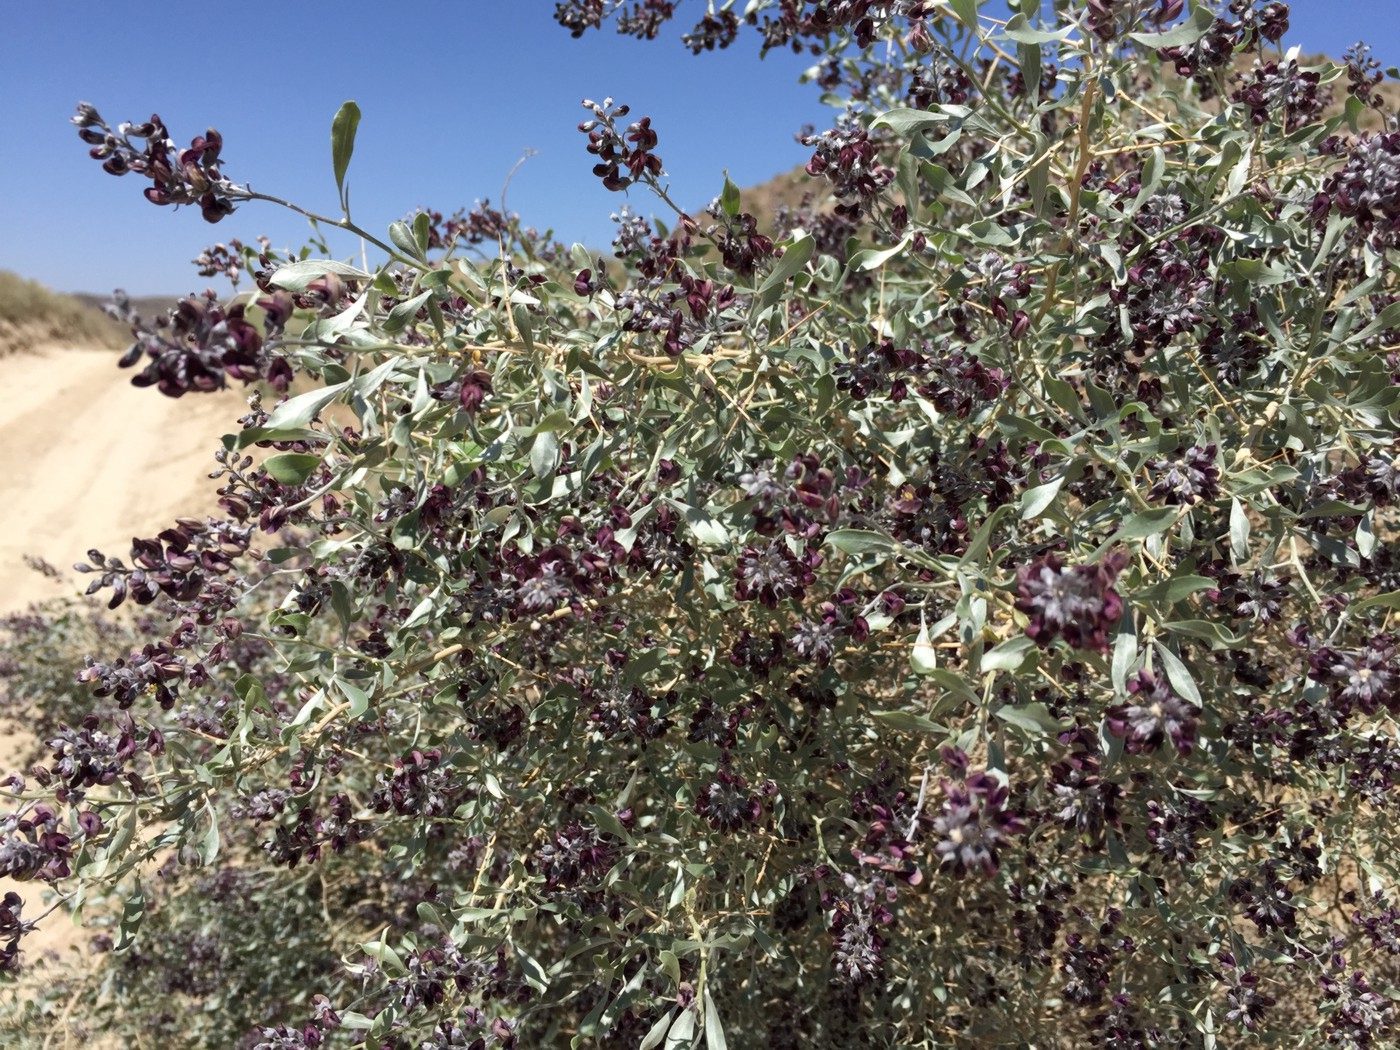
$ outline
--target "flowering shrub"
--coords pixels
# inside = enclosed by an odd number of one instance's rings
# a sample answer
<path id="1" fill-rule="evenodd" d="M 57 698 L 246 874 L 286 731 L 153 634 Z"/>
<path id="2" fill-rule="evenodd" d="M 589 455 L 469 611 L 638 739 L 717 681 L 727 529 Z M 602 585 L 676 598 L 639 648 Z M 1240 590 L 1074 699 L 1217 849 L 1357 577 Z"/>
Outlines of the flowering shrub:
<path id="1" fill-rule="evenodd" d="M 1363 47 L 1339 67 L 1284 53 L 1285 3 L 1061 2 L 1053 25 L 980 18 L 976 1 L 829 0 L 710 11 L 684 38 L 691 51 L 728 47 L 753 28 L 764 46 L 812 50 L 820 83 L 845 103 L 826 131 L 803 131 L 814 198 L 767 229 L 728 183 L 705 214 L 681 213 L 663 183 L 666 129 L 592 101 L 580 129 L 604 186 L 658 196 L 660 220 L 622 209 L 612 257 L 556 245 L 485 205 L 469 218 L 421 212 L 378 238 L 339 218 L 384 254 L 377 269 L 247 247 L 211 249 L 198 265 L 250 276 L 256 291 L 184 302 L 164 326 L 134 320 L 142 381 L 170 394 L 258 380 L 295 396 L 259 392 L 217 459 L 224 520 L 181 521 L 121 559 L 92 553 L 93 591 L 149 605 L 129 652 L 107 634 L 56 700 L 49 749 L 12 787 L 0 859 L 31 892 L 5 898 L 0 924 L 12 970 L 39 911 L 81 905 L 101 951 L 91 975 L 120 1005 L 83 1023 L 206 1046 L 1004 1046 L 1390 1045 L 1399 1037 L 1395 812 L 1400 766 L 1400 556 L 1393 541 L 1400 478 L 1399 128 L 1359 130 L 1378 83 Z M 211 130 L 178 156 L 161 121 L 113 130 L 87 105 L 76 122 L 108 172 L 148 177 L 155 204 L 196 204 L 211 222 L 263 195 L 231 180 L 240 151 Z M 681 4 L 560 2 L 558 20 L 576 35 L 605 24 L 650 40 Z M 347 103 L 332 127 L 334 174 L 343 191 L 359 111 Z M 19 624 L 7 650 L 18 682 L 37 674 Z M 31 1031 L 54 1023 L 42 1000 L 14 1014 Z"/>

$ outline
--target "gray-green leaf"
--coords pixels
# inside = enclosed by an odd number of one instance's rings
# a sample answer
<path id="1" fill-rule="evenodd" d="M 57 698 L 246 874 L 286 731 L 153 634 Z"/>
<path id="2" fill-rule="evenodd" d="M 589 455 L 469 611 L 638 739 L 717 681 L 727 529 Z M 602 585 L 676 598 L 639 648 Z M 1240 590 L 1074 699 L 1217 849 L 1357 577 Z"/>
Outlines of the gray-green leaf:
<path id="1" fill-rule="evenodd" d="M 346 202 L 345 189 L 345 178 L 354 149 L 355 139 L 361 116 L 360 109 L 354 100 L 344 102 L 333 119 L 331 135 L 334 175 L 343 206 Z"/>

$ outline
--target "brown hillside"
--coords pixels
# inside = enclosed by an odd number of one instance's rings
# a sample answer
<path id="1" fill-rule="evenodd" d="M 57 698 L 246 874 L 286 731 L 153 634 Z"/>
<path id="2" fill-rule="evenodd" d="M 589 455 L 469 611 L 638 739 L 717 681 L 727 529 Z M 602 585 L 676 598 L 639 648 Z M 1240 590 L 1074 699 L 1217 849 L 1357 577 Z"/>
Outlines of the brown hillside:
<path id="1" fill-rule="evenodd" d="M 6 271 L 0 271 L 0 356 L 54 343 L 68 343 L 116 348 L 122 344 L 126 335 L 124 327 L 81 298 L 53 292 L 41 284 Z"/>

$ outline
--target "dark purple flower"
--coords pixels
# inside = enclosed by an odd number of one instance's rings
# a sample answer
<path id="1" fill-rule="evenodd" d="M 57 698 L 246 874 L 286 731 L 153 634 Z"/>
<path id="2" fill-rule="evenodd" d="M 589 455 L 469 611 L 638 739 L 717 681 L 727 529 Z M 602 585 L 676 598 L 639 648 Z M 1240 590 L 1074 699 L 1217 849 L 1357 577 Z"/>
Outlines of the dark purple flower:
<path id="1" fill-rule="evenodd" d="M 1189 754 L 1195 744 L 1197 709 L 1174 694 L 1166 682 L 1152 672 L 1143 670 L 1127 685 L 1132 698 L 1131 702 L 1114 706 L 1108 712 L 1106 722 L 1110 732 L 1125 740 L 1125 749 L 1131 753 L 1154 751 L 1168 739 L 1181 755 Z"/>
<path id="2" fill-rule="evenodd" d="M 1107 651 L 1110 632 L 1122 613 L 1122 600 L 1113 585 L 1127 558 L 1121 553 L 1110 554 L 1100 563 L 1066 567 L 1057 554 L 1051 553 L 1018 569 L 1016 607 L 1030 617 L 1025 633 L 1039 645 L 1046 646 L 1058 635 L 1074 648 Z"/>
<path id="3" fill-rule="evenodd" d="M 1077 830 L 1089 844 L 1101 843 L 1106 828 L 1118 826 L 1120 819 L 1118 804 L 1122 789 L 1118 783 L 1101 777 L 1101 764 L 1097 736 L 1079 728 L 1060 734 L 1059 741 L 1072 746 L 1070 754 L 1051 766 L 1049 782 L 1053 793 L 1052 816 L 1058 821 Z"/>
<path id="4" fill-rule="evenodd" d="M 653 179 L 663 174 L 662 160 L 651 152 L 657 144 L 659 136 L 651 126 L 651 117 L 645 117 L 627 126 L 624 132 L 617 131 L 616 121 L 629 113 L 628 106 L 613 106 L 613 100 L 609 97 L 600 105 L 589 100 L 582 104 L 594 114 L 593 119 L 580 123 L 579 130 L 589 136 L 587 150 L 599 159 L 593 170 L 607 190 L 623 191 L 638 179 Z"/>
<path id="5" fill-rule="evenodd" d="M 944 781 L 945 797 L 941 812 L 933 819 L 933 827 L 939 838 L 935 848 L 943 863 L 951 866 L 960 873 L 976 871 L 988 876 L 996 872 L 998 865 L 998 850 L 1011 836 L 1025 830 L 1021 819 L 1006 809 L 1010 791 L 999 780 L 984 771 L 966 775 L 961 783 Z"/>
<path id="6" fill-rule="evenodd" d="M 714 778 L 697 793 L 695 804 L 696 812 L 707 819 L 714 828 L 729 832 L 736 832 L 747 826 L 757 824 L 762 817 L 762 805 L 758 795 L 750 791 L 744 778 L 727 770 L 719 770 Z"/>
<path id="7" fill-rule="evenodd" d="M 168 131 L 158 115 L 139 125 L 123 123 L 114 132 L 90 104 L 80 103 L 72 120 L 84 142 L 91 146 L 90 157 L 103 161 L 103 170 L 118 176 L 135 173 L 151 180 L 152 185 L 144 189 L 144 196 L 156 205 L 196 204 L 207 222 L 215 223 L 234 211 L 232 199 L 246 197 L 247 191 L 228 180 L 219 170 L 222 136 L 212 127 L 202 136 L 195 136 L 189 147 L 177 153 Z M 143 140 L 139 148 L 132 139 Z"/>
<path id="8" fill-rule="evenodd" d="M 1324 219 L 1331 210 L 1354 220 L 1359 231 L 1378 252 L 1400 245 L 1400 131 L 1362 135 L 1353 145 L 1344 167 L 1325 182 L 1316 206 L 1317 218 Z"/>
<path id="9" fill-rule="evenodd" d="M 1219 470 L 1215 463 L 1217 446 L 1213 443 L 1203 446 L 1192 446 L 1175 459 L 1154 458 L 1146 463 L 1148 471 L 1154 475 L 1154 482 L 1150 491 L 1151 497 L 1169 504 L 1189 505 L 1204 500 L 1214 500 L 1219 494 Z"/>
<path id="10" fill-rule="evenodd" d="M 130 327 L 134 341 L 118 364 L 128 368 L 147 358 L 145 365 L 131 380 L 138 387 L 154 386 L 166 396 L 178 397 L 189 391 L 207 392 L 225 388 L 227 376 L 247 383 L 266 376 L 274 359 L 264 351 L 263 335 L 245 319 L 245 304 L 222 305 L 213 290 L 183 298 L 165 315 L 148 324 L 136 313 L 124 291 L 117 290 L 105 312 Z"/>
<path id="11" fill-rule="evenodd" d="M 821 555 L 814 550 L 800 556 L 792 552 L 786 539 L 780 536 L 770 541 L 763 547 L 747 546 L 740 555 L 736 569 L 736 596 L 742 600 L 756 600 L 770 608 L 776 608 L 780 601 L 789 598 L 802 598 L 808 585 L 815 579 L 814 567 L 821 562 Z"/>
<path id="12" fill-rule="evenodd" d="M 1338 1045 L 1362 1048 L 1383 1046 L 1395 1034 L 1394 1025 L 1396 1010 L 1392 999 L 1373 991 L 1365 975 L 1359 971 L 1351 974 L 1350 978 L 1341 981 L 1329 976 L 1322 978 L 1321 983 L 1326 1004 L 1328 1041 Z"/>
<path id="13" fill-rule="evenodd" d="M 1255 1029 L 1263 1016 L 1276 1000 L 1258 989 L 1258 977 L 1253 972 L 1245 971 L 1239 977 L 1237 982 L 1228 993 L 1227 997 L 1230 1008 L 1227 1014 L 1227 1020 L 1237 1023 L 1249 1031 Z"/>
<path id="14" fill-rule="evenodd" d="M 545 877 L 546 885 L 550 890 L 571 889 L 582 883 L 589 884 L 598 882 L 615 863 L 617 854 L 616 847 L 610 837 L 602 834 L 595 827 L 584 828 L 578 821 L 572 821 L 557 832 L 553 840 L 540 848 L 535 854 L 534 865 Z"/>
<path id="15" fill-rule="evenodd" d="M 824 619 L 818 622 L 804 620 L 799 622 L 790 641 L 791 648 L 799 656 L 814 663 L 821 668 L 827 666 L 834 655 L 837 637 L 837 624 L 833 621 Z"/>
<path id="16" fill-rule="evenodd" d="M 1355 707 L 1372 714 L 1383 706 L 1393 708 L 1400 704 L 1400 671 L 1395 664 L 1396 648 L 1390 637 L 1382 635 L 1375 638 L 1363 649 L 1338 652 L 1327 648 L 1319 649 L 1311 659 L 1317 676 L 1331 684 L 1334 697 L 1350 707 Z"/>
<path id="17" fill-rule="evenodd" d="M 1282 64 L 1277 62 L 1257 63 L 1232 96 L 1230 100 L 1249 108 L 1252 122 L 1259 126 L 1273 119 L 1290 132 L 1318 118 L 1330 98 L 1330 93 L 1321 90 L 1319 73 L 1301 70 L 1295 59 Z"/>
<path id="18" fill-rule="evenodd" d="M 485 399 L 492 391 L 492 380 L 490 374 L 480 369 L 474 369 L 467 372 L 462 378 L 459 393 L 459 401 L 463 409 L 470 414 L 475 414 Z"/>
<path id="19" fill-rule="evenodd" d="M 809 127 L 799 137 L 800 144 L 815 149 L 806 166 L 807 173 L 814 177 L 824 176 L 832 183 L 834 196 L 838 199 L 837 213 L 857 219 L 894 180 L 895 171 L 881 161 L 878 146 L 871 138 L 869 131 L 850 115 L 842 115 L 834 127 L 819 134 Z"/>
<path id="20" fill-rule="evenodd" d="M 1381 63 L 1372 56 L 1372 49 L 1366 43 L 1358 41 L 1344 52 L 1343 59 L 1346 65 L 1348 80 L 1348 94 L 1355 97 L 1367 106 L 1382 107 L 1385 99 L 1376 90 L 1384 79 Z"/>
<path id="21" fill-rule="evenodd" d="M 1360 465 L 1366 488 L 1378 506 L 1387 506 L 1400 500 L 1400 444 L 1396 444 L 1387 452 L 1374 456 L 1370 455 L 1364 456 Z"/>
<path id="22" fill-rule="evenodd" d="M 897 899 L 896 888 L 878 876 L 863 882 L 850 873 L 841 876 L 847 891 L 839 894 L 827 892 L 822 897 L 831 909 L 830 929 L 834 939 L 832 959 L 837 981 L 847 985 L 862 985 L 876 978 L 882 969 L 886 940 L 879 930 L 894 923 L 894 915 L 889 906 Z"/>

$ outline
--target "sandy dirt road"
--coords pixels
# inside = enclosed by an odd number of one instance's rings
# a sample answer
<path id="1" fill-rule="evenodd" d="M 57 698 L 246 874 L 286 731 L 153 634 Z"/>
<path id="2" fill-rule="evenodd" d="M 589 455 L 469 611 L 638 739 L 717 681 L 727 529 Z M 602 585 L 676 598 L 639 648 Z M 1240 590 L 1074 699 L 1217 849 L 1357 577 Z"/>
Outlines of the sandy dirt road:
<path id="1" fill-rule="evenodd" d="M 125 559 L 132 536 L 153 534 L 176 516 L 205 514 L 216 508 L 215 483 L 208 479 L 221 433 L 237 430 L 236 418 L 246 409 L 243 395 L 236 390 L 174 399 L 129 385 L 130 373 L 118 369 L 114 352 L 52 348 L 42 352 L 11 355 L 0 360 L 0 565 L 0 612 L 17 611 L 33 601 L 72 591 L 88 583 L 69 570 L 92 546 Z M 43 557 L 71 577 L 62 585 L 26 567 L 25 554 Z"/>
<path id="2" fill-rule="evenodd" d="M 216 483 L 208 478 L 222 433 L 237 430 L 236 418 L 247 409 L 243 394 L 237 390 L 173 399 L 129 385 L 130 373 L 116 368 L 117 351 L 54 348 L 0 357 L 0 614 L 22 611 L 32 602 L 80 592 L 91 579 L 71 572 L 73 562 L 85 560 L 89 547 L 128 560 L 132 536 L 151 536 L 179 516 L 200 516 L 217 510 Z M 63 915 L 54 915 L 24 945 L 29 959 L 78 945 L 85 938 Z M 0 734 L 0 777 L 17 768 L 21 759 L 21 739 Z M 60 581 L 45 576 L 27 566 L 24 555 L 39 556 L 64 572 Z M 21 895 L 32 897 L 34 887 L 26 886 Z M 0 879 L 0 892 L 12 888 Z"/>

